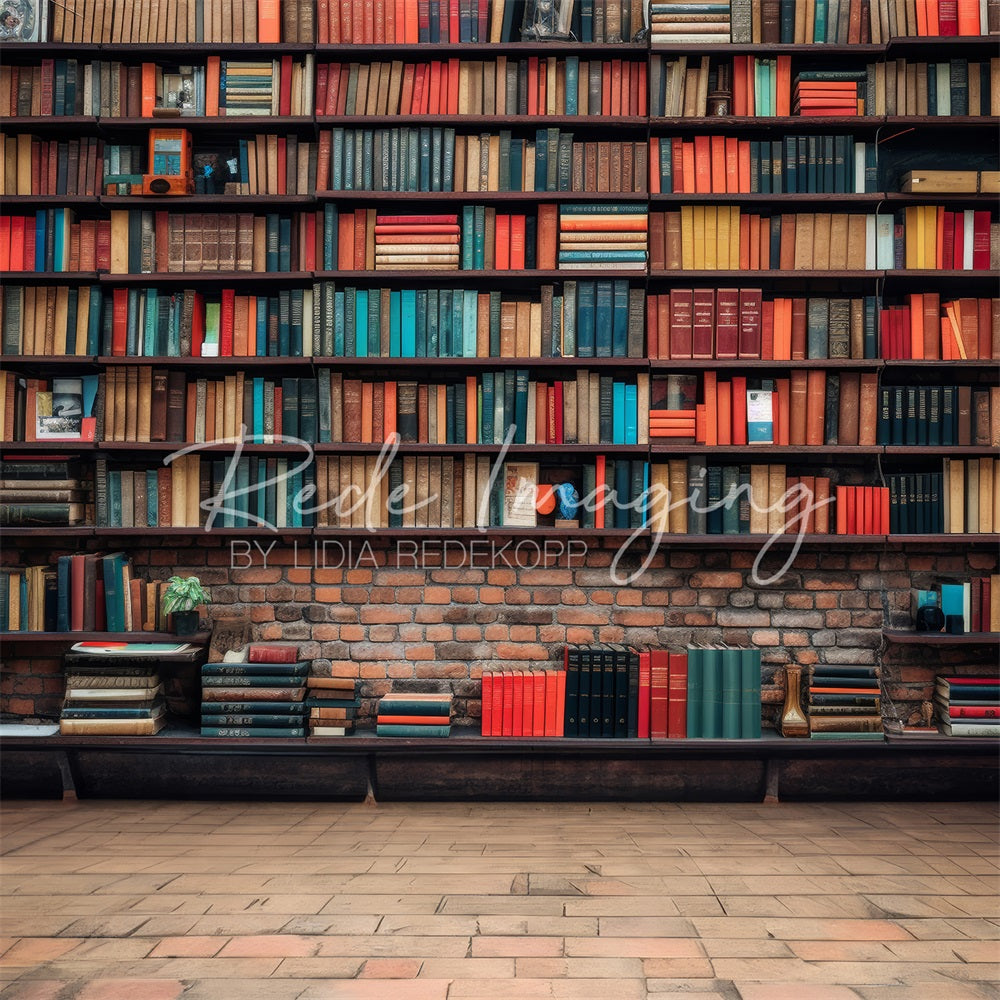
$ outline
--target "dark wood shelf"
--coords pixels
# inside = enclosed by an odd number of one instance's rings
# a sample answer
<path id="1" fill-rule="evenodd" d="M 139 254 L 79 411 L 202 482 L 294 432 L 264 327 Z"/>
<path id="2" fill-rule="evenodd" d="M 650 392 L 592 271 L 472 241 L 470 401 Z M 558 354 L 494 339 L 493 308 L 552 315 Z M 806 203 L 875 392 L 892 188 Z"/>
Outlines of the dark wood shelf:
<path id="1" fill-rule="evenodd" d="M 3 280 L 8 284 L 14 285 L 26 283 L 37 284 L 41 283 L 54 284 L 95 284 L 104 276 L 104 272 L 82 271 L 47 272 L 27 271 L 5 271 Z"/>
<path id="2" fill-rule="evenodd" d="M 919 126 L 923 128 L 930 127 L 948 130 L 989 129 L 995 131 L 1000 123 L 1000 117 L 988 115 L 974 116 L 909 115 L 907 116 L 887 116 L 881 119 L 882 123 L 889 126 Z"/>
<path id="3" fill-rule="evenodd" d="M 970 646 L 977 645 L 989 645 L 1000 646 L 1000 633 L 991 633 L 987 632 L 955 634 L 886 629 L 882 634 L 888 642 L 900 645 Z"/>
<path id="4" fill-rule="evenodd" d="M 749 133 L 783 131 L 829 132 L 841 130 L 875 132 L 886 122 L 882 116 L 831 116 L 827 117 L 797 116 L 730 116 L 695 117 L 652 116 L 648 119 L 651 132 L 655 135 L 665 131 L 679 132 L 719 132 L 742 131 Z M 704 46 L 704 53 L 709 54 L 710 46 Z M 727 46 L 731 54 L 736 54 Z M 699 52 L 703 51 L 702 47 L 698 47 Z"/>
<path id="5" fill-rule="evenodd" d="M 701 281 L 710 283 L 720 281 L 739 282 L 743 283 L 750 282 L 795 281 L 800 283 L 820 281 L 836 282 L 840 280 L 861 281 L 875 281 L 883 277 L 887 273 L 876 269 L 819 271 L 813 270 L 781 270 L 777 269 L 759 270 L 671 270 L 649 269 L 649 277 L 654 280 L 669 279 L 686 282 Z"/>
<path id="6" fill-rule="evenodd" d="M 654 374 L 680 369 L 700 371 L 707 369 L 731 370 L 752 369 L 756 370 L 817 369 L 842 370 L 877 370 L 885 364 L 881 359 L 795 359 L 791 360 L 763 359 L 744 359 L 651 359 L 649 363 L 650 370 Z"/>
<path id="7" fill-rule="evenodd" d="M 484 371 L 498 368 L 538 370 L 549 369 L 571 369 L 599 367 L 603 370 L 647 370 L 650 364 L 646 358 L 598 357 L 455 357 L 332 357 L 315 355 L 310 360 L 313 365 L 334 367 L 340 369 L 394 369 L 398 368 L 443 370 L 454 369 Z"/>
<path id="8" fill-rule="evenodd" d="M 314 130 L 316 120 L 314 114 L 294 116 L 263 115 L 211 116 L 178 115 L 172 116 L 126 117 L 103 116 L 96 120 L 102 128 L 110 130 L 164 128 L 187 128 L 198 131 L 207 130 L 231 132 L 277 132 Z"/>
<path id="9" fill-rule="evenodd" d="M 154 365 L 160 367 L 177 367 L 205 369 L 256 368 L 309 368 L 313 363 L 312 357 L 233 356 L 208 357 L 174 356 L 98 356 L 97 363 L 103 366 L 110 365 Z"/>
<path id="10" fill-rule="evenodd" d="M 991 271 L 973 270 L 915 269 L 891 269 L 880 273 L 888 280 L 902 281 L 923 284 L 929 282 L 941 281 L 955 283 L 961 282 L 968 283 L 982 283 L 988 281 L 995 281 L 996 275 Z"/>
<path id="11" fill-rule="evenodd" d="M 2 196 L 4 208 L 16 213 L 16 209 L 30 209 L 56 207 L 63 207 L 84 208 L 100 206 L 100 198 L 96 195 L 45 194 L 19 195 L 7 194 Z"/>
<path id="12" fill-rule="evenodd" d="M 482 528 L 472 527 L 442 527 L 430 529 L 426 527 L 384 527 L 376 529 L 327 526 L 314 528 L 313 533 L 316 538 L 343 537 L 347 538 L 412 539 L 429 540 L 434 545 L 438 539 L 458 540 L 475 539 L 488 543 L 491 539 L 512 537 L 534 540 L 584 538 L 593 541 L 601 539 L 619 543 L 632 537 L 638 529 L 599 528 L 520 527 L 497 525 Z M 636 540 L 644 543 L 649 541 L 648 532 L 644 532 Z M 434 531 L 433 537 L 428 539 L 428 531 Z"/>
<path id="13" fill-rule="evenodd" d="M 925 369 L 934 371 L 951 372 L 957 369 L 961 371 L 979 371 L 984 367 L 984 362 L 979 360 L 950 360 L 928 359 L 887 359 L 882 362 L 887 369 Z"/>
<path id="14" fill-rule="evenodd" d="M 452 270 L 318 271 L 312 272 L 312 276 L 316 281 L 331 280 L 352 282 L 432 282 L 493 283 L 516 284 L 535 289 L 538 281 L 593 280 L 618 278 L 638 283 L 645 282 L 646 270 L 620 271 L 615 269 L 545 270 Z"/>
<path id="15" fill-rule="evenodd" d="M 384 62 L 387 52 L 394 58 L 411 55 L 421 61 L 446 56 L 467 56 L 473 59 L 494 55 L 520 56 L 541 55 L 578 55 L 585 59 L 600 55 L 621 58 L 632 56 L 642 59 L 648 51 L 646 43 L 589 43 L 554 40 L 548 41 L 445 43 L 345 44 L 340 43 L 318 44 L 312 47 L 318 57 L 331 57 L 332 61 L 363 61 L 363 56 Z"/>
<path id="16" fill-rule="evenodd" d="M 26 527 L 10 526 L 4 526 L 0 531 L 4 537 L 23 538 L 42 538 L 53 541 L 66 541 L 72 539 L 81 539 L 94 537 L 94 526 L 81 525 L 77 526 L 53 525 L 51 526 L 30 526 Z"/>
<path id="17" fill-rule="evenodd" d="M 63 131 L 74 129 L 89 131 L 97 128 L 99 119 L 95 116 L 89 115 L 47 115 L 43 116 L 20 116 L 9 119 L 15 124 L 18 132 L 31 132 L 41 129 L 47 130 L 52 129 Z M 20 47 L 8 45 L 4 47 L 4 56 L 9 60 L 11 51 Z M 65 57 L 65 50 L 61 54 Z M 78 46 L 74 46 L 74 52 Z"/>
<path id="18" fill-rule="evenodd" d="M 21 441 L 0 443 L 0 453 L 32 453 L 37 452 L 51 458 L 61 454 L 74 455 L 79 452 L 93 451 L 97 446 L 94 442 L 73 440 L 48 440 L 31 442 Z"/>
<path id="19" fill-rule="evenodd" d="M 447 191 L 430 192 L 376 191 L 360 189 L 347 190 L 325 190 L 316 192 L 317 202 L 334 201 L 340 202 L 347 201 L 381 202 L 414 204 L 422 202 L 469 203 L 525 203 L 529 202 L 566 203 L 604 201 L 645 203 L 650 197 L 644 192 L 546 191 L 489 191 L 485 192 Z"/>
<path id="20" fill-rule="evenodd" d="M 287 206 L 300 208 L 315 204 L 316 199 L 312 194 L 298 195 L 237 195 L 204 194 L 200 195 L 170 196 L 159 197 L 140 195 L 116 196 L 105 195 L 100 197 L 100 205 L 110 208 L 142 208 L 153 209 L 174 208 L 193 209 L 230 208 L 234 207 L 249 208 L 256 206 Z"/>
<path id="21" fill-rule="evenodd" d="M 994 193 L 980 192 L 959 192 L 951 193 L 933 192 L 921 193 L 887 192 L 880 197 L 889 202 L 904 205 L 921 205 L 929 203 L 984 205 L 995 205 L 998 196 Z"/>
<path id="22" fill-rule="evenodd" d="M 62 369 L 78 366 L 83 367 L 93 367 L 98 360 L 93 355 L 1 355 L 0 360 L 3 365 L 11 367 L 15 366 L 32 368 L 50 366 L 57 366 Z"/>
<path id="23" fill-rule="evenodd" d="M 247 271 L 200 271 L 198 272 L 162 272 L 121 274 L 117 273 L 101 273 L 99 277 L 100 283 L 104 284 L 148 286 L 154 284 L 225 285 L 250 283 L 271 285 L 312 283 L 314 271 L 269 272 Z"/>
<path id="24" fill-rule="evenodd" d="M 314 529 L 310 527 L 278 527 L 274 529 L 257 525 L 234 527 L 225 527 L 221 525 L 222 514 L 216 516 L 216 523 L 209 530 L 204 527 L 193 527 L 155 526 L 150 528 L 124 527 L 99 527 L 94 529 L 95 538 L 134 538 L 137 531 L 149 530 L 171 539 L 203 539 L 210 536 L 229 537 L 301 538 L 311 535 Z"/>
<path id="25" fill-rule="evenodd" d="M 987 445 L 887 445 L 883 447 L 887 456 L 938 457 L 965 456 L 989 456 L 995 454 L 995 449 Z"/>
<path id="26" fill-rule="evenodd" d="M 203 644 L 209 640 L 210 632 L 200 631 L 190 636 L 179 636 L 175 633 L 147 631 L 133 632 L 101 632 L 93 631 L 47 632 L 9 631 L 0 633 L 0 641 L 7 642 L 14 641 L 25 644 L 60 643 L 74 644 L 78 642 L 88 641 L 168 642 Z"/>
<path id="27" fill-rule="evenodd" d="M 316 46 L 312 43 L 293 43 L 287 42 L 265 43 L 237 42 L 224 43 L 218 42 L 181 42 L 160 44 L 119 42 L 115 43 L 102 43 L 99 48 L 100 54 L 114 56 L 126 61 L 130 56 L 145 61 L 153 60 L 163 63 L 189 61 L 178 57 L 219 55 L 234 58 L 246 57 L 265 48 L 269 55 L 304 54 L 315 52 Z"/>
<path id="28" fill-rule="evenodd" d="M 811 60 L 824 57 L 835 58 L 879 55 L 883 53 L 885 47 L 880 44 L 773 43 L 732 43 L 700 44 L 695 42 L 683 43 L 656 42 L 650 45 L 651 54 L 662 55 L 676 53 L 683 54 L 693 52 L 722 55 L 731 54 L 757 54 L 766 56 L 781 55 L 799 55 L 808 56 Z"/>
<path id="29" fill-rule="evenodd" d="M 612 454 L 622 457 L 646 457 L 648 453 L 647 445 L 599 444 L 549 444 L 543 442 L 534 444 L 510 444 L 505 453 L 512 455 L 534 455 L 545 453 L 546 461 L 558 461 L 551 455 L 552 449 L 558 449 L 559 456 L 570 454 L 584 456 L 600 454 Z M 503 445 L 480 443 L 473 444 L 457 443 L 451 444 L 405 443 L 398 445 L 398 454 L 459 454 L 498 455 Z M 378 454 L 383 447 L 382 443 L 367 443 L 347 442 L 327 443 L 323 442 L 313 446 L 317 455 L 333 453 L 346 454 Z"/>
<path id="30" fill-rule="evenodd" d="M 658 193 L 645 196 L 652 205 L 697 203 L 718 204 L 716 203 L 754 205 L 758 204 L 770 206 L 777 202 L 784 204 L 842 204 L 876 206 L 884 199 L 884 195 L 877 193 L 859 193 L 803 192 L 774 194 L 762 193 Z"/>
<path id="31" fill-rule="evenodd" d="M 197 445 L 197 452 L 204 454 L 231 453 L 239 446 L 242 453 L 247 455 L 258 454 L 302 454 L 303 448 L 290 444 L 258 444 L 248 440 L 242 443 L 238 442 L 205 443 L 193 442 L 162 442 L 106 441 L 98 443 L 96 447 L 99 452 L 110 453 L 122 452 L 138 456 L 145 454 L 156 455 L 167 454 Z"/>
<path id="32" fill-rule="evenodd" d="M 333 127 L 360 126 L 366 128 L 397 127 L 446 127 L 467 128 L 471 131 L 481 130 L 485 127 L 512 128 L 519 126 L 539 128 L 544 127 L 585 127 L 589 130 L 614 131 L 629 129 L 645 133 L 648 121 L 647 116 L 561 115 L 455 115 L 439 114 L 435 115 L 365 115 L 317 116 L 315 120 L 319 127 L 326 125 Z M 287 122 L 295 119 L 280 119 Z"/>
<path id="33" fill-rule="evenodd" d="M 800 537 L 794 532 L 775 534 L 724 533 L 716 534 L 683 534 L 664 532 L 660 540 L 661 545 L 705 548 L 744 549 L 760 549 L 766 544 L 782 547 L 796 545 Z M 808 533 L 802 534 L 802 545 L 809 547 L 879 546 L 884 543 L 885 535 L 850 535 L 831 532 L 826 534 Z"/>
<path id="34" fill-rule="evenodd" d="M 887 535 L 886 539 L 889 544 L 952 546 L 959 544 L 966 546 L 996 546 L 1000 538 L 997 534 L 985 533 L 899 533 Z"/>
<path id="35" fill-rule="evenodd" d="M 708 446 L 704 444 L 665 444 L 653 443 L 650 447 L 651 455 L 688 454 L 692 453 L 714 455 L 737 454 L 745 461 L 758 456 L 762 458 L 776 457 L 791 458 L 800 456 L 804 458 L 823 458 L 827 456 L 877 456 L 882 454 L 883 450 L 882 446 L 818 445 L 819 446 L 757 444 Z"/>

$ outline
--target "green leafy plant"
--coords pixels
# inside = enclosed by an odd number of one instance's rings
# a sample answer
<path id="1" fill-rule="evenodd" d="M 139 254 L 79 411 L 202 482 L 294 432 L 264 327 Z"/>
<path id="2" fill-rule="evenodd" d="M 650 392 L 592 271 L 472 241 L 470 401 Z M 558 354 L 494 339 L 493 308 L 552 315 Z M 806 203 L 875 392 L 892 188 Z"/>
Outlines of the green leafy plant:
<path id="1" fill-rule="evenodd" d="M 163 611 L 169 613 L 188 611 L 192 610 L 208 601 L 208 594 L 202 586 L 198 577 L 194 576 L 187 577 L 173 576 L 168 580 L 168 586 L 164 592 L 162 601 Z"/>

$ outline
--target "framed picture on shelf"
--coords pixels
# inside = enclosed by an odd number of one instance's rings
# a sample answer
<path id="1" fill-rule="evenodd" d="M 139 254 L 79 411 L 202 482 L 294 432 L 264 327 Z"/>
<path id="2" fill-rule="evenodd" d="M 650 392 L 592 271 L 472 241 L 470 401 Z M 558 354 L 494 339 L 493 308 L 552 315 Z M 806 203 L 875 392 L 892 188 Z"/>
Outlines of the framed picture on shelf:
<path id="1" fill-rule="evenodd" d="M 0 44 L 34 43 L 48 41 L 48 4 L 42 0 L 1 0 L 0 5 Z"/>

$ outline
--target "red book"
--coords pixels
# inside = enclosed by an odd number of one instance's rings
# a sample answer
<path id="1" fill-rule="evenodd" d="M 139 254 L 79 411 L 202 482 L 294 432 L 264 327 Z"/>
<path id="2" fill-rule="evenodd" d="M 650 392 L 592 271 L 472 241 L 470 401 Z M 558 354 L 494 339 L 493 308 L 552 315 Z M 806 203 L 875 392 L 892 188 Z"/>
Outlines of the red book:
<path id="1" fill-rule="evenodd" d="M 693 309 L 694 293 L 692 289 L 673 289 L 670 293 L 670 324 L 669 335 L 670 357 L 674 359 L 690 359 L 692 355 L 693 323 Z"/>
<path id="2" fill-rule="evenodd" d="M 248 648 L 247 657 L 247 663 L 293 663 L 298 662 L 298 646 L 293 644 L 273 643 L 251 643 Z"/>
<path id="3" fill-rule="evenodd" d="M 512 682 L 513 693 L 512 698 L 512 737 L 518 737 L 524 735 L 523 725 L 524 721 L 524 688 L 525 674 L 520 671 L 513 673 Z"/>
<path id="4" fill-rule="evenodd" d="M 113 302 L 112 317 L 112 333 L 111 356 L 124 357 L 126 353 L 128 313 L 128 288 L 114 288 L 112 295 Z"/>
<path id="5" fill-rule="evenodd" d="M 460 7 L 459 0 L 447 0 L 448 24 L 448 40 L 454 43 L 459 42 L 460 36 Z"/>
<path id="6" fill-rule="evenodd" d="M 509 214 L 498 213 L 495 218 L 495 270 L 508 270 L 510 266 L 510 226 L 511 218 Z"/>
<path id="7" fill-rule="evenodd" d="M 958 5 L 957 0 L 940 0 L 938 7 L 938 23 L 939 35 L 943 37 L 954 37 L 958 35 Z"/>
<path id="8" fill-rule="evenodd" d="M 552 737 L 562 734 L 563 720 L 561 715 L 557 715 L 557 688 L 559 677 L 565 677 L 564 671 L 548 670 L 538 674 L 542 677 L 544 688 L 543 702 L 544 706 L 542 731 L 540 735 Z"/>
<path id="9" fill-rule="evenodd" d="M 740 356 L 740 336 L 741 318 L 740 307 L 741 291 L 734 288 L 719 288 L 716 295 L 715 348 L 715 357 L 721 359 L 734 359 Z M 757 315 L 759 321 L 759 311 Z"/>
<path id="10" fill-rule="evenodd" d="M 546 674 L 552 671 L 538 671 L 531 674 L 532 690 L 532 703 L 533 707 L 530 731 L 531 736 L 546 736 L 545 730 L 546 720 L 546 683 L 547 679 Z"/>
<path id="11" fill-rule="evenodd" d="M 220 318 L 220 332 L 219 357 L 233 357 L 233 350 L 235 319 L 235 288 L 224 288 L 221 293 Z"/>
<path id="12" fill-rule="evenodd" d="M 595 457 L 595 483 L 596 481 L 594 504 L 594 527 L 598 529 L 605 529 L 605 505 L 606 491 L 604 487 L 606 480 L 606 455 L 600 454 Z"/>
<path id="13" fill-rule="evenodd" d="M 84 603 L 84 574 L 85 554 L 80 553 L 71 555 L 70 572 L 71 598 L 70 609 L 70 628 L 74 631 L 82 631 L 84 627 L 83 623 Z"/>
<path id="14" fill-rule="evenodd" d="M 637 737 L 646 739 L 650 737 L 650 695 L 651 673 L 650 653 L 642 650 L 639 654 L 638 720 Z"/>
<path id="15" fill-rule="evenodd" d="M 279 0 L 258 0 L 257 11 L 257 38 L 258 42 L 271 44 L 280 42 L 280 34 L 281 16 Z"/>
<path id="16" fill-rule="evenodd" d="M 1000 718 L 1000 710 L 996 707 L 983 705 L 981 706 L 961 706 L 949 705 L 949 716 L 952 718 L 982 718 L 993 719 Z"/>
<path id="17" fill-rule="evenodd" d="M 739 289 L 739 307 L 738 357 L 745 359 L 761 359 L 762 291 L 758 289 Z"/>
<path id="18" fill-rule="evenodd" d="M 566 687 L 566 675 L 565 671 L 558 671 L 556 674 L 556 698 L 555 721 L 555 730 L 553 735 L 558 736 L 564 736 L 565 699 Z"/>
<path id="19" fill-rule="evenodd" d="M 650 739 L 668 738 L 668 710 L 670 665 L 668 650 L 651 650 L 650 655 Z"/>
<path id="20" fill-rule="evenodd" d="M 747 415 L 746 376 L 733 376 L 731 382 L 732 387 L 731 391 L 732 395 L 731 405 L 732 419 L 732 445 L 747 445 Z"/>
<path id="21" fill-rule="evenodd" d="M 502 675 L 502 722 L 500 736 L 513 736 L 514 685 L 514 676 L 512 670 L 503 670 Z"/>
<path id="22" fill-rule="evenodd" d="M 510 216 L 510 270 L 523 270 L 525 266 L 526 215 L 518 214 Z"/>
<path id="23" fill-rule="evenodd" d="M 669 653 L 668 697 L 667 710 L 667 737 L 672 738 L 686 738 L 687 734 L 686 720 L 687 716 L 687 653 Z"/>
<path id="24" fill-rule="evenodd" d="M 972 265 L 974 270 L 989 270 L 990 264 L 990 210 L 975 210 L 973 217 L 973 258 Z"/>
<path id="25" fill-rule="evenodd" d="M 717 382 L 717 417 L 716 421 L 718 446 L 732 445 L 732 384 L 728 381 Z"/>

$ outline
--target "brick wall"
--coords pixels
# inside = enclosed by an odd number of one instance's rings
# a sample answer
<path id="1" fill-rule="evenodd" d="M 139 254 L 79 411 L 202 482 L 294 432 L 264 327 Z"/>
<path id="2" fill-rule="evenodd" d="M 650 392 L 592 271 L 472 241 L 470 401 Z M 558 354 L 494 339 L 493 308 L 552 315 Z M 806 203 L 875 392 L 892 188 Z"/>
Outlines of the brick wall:
<path id="1" fill-rule="evenodd" d="M 482 669 L 504 665 L 552 665 L 567 642 L 613 641 L 679 647 L 693 641 L 759 646 L 763 652 L 764 682 L 782 685 L 784 663 L 882 663 L 892 712 L 906 719 L 931 692 L 929 663 L 970 664 L 974 650 L 933 653 L 921 647 L 881 647 L 883 626 L 908 627 L 911 587 L 928 587 L 942 573 L 966 578 L 998 571 L 994 548 L 964 552 L 944 543 L 919 549 L 803 548 L 778 580 L 754 583 L 755 550 L 722 547 L 715 550 L 665 544 L 635 581 L 618 586 L 610 579 L 618 545 L 590 542 L 585 553 L 546 559 L 537 548 L 478 553 L 478 565 L 468 565 L 468 542 L 442 559 L 439 544 L 425 552 L 397 551 L 394 542 L 358 544 L 347 554 L 335 545 L 324 554 L 302 541 L 297 550 L 278 542 L 267 552 L 266 567 L 260 550 L 208 539 L 179 551 L 167 541 L 131 551 L 138 575 L 151 579 L 196 572 L 211 589 L 213 612 L 248 611 L 259 639 L 294 641 L 320 671 L 362 680 L 363 718 L 370 718 L 375 699 L 394 685 L 434 688 L 448 685 L 455 692 L 457 723 L 479 723 L 478 680 Z M 17 647 L 4 642 L 0 711 L 20 716 L 56 717 L 60 702 L 59 647 Z M 761 561 L 758 577 L 773 575 L 787 559 L 787 549 L 776 548 Z M 624 577 L 639 567 L 639 553 L 626 555 L 617 567 Z M 48 560 L 52 551 L 20 552 L 20 563 Z M 765 723 L 775 715 L 778 706 L 765 706 Z"/>

